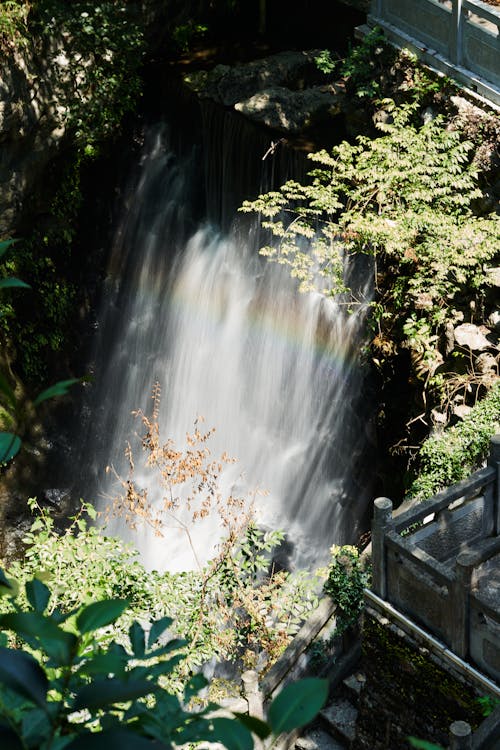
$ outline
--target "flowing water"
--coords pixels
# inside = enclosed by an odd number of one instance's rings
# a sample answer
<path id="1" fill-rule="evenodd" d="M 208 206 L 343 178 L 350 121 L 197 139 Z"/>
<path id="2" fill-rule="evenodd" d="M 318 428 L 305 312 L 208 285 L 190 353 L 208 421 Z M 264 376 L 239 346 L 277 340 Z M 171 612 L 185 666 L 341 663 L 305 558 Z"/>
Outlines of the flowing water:
<path id="1" fill-rule="evenodd" d="M 247 189 L 240 176 L 246 162 L 260 170 L 263 163 L 238 126 L 222 137 L 213 132 L 218 123 L 204 122 L 210 139 L 187 155 L 177 156 L 170 149 L 167 127 L 150 127 L 123 208 L 110 257 L 95 357 L 95 385 L 91 400 L 90 433 L 86 440 L 85 495 L 113 496 L 113 476 L 104 469 L 112 464 L 120 475 L 126 475 L 125 444 L 141 428 L 130 412 L 139 408 L 151 413 L 151 390 L 155 380 L 162 386 L 159 419 L 163 439 L 171 438 L 181 447 L 197 416 L 205 418 L 203 428 L 216 428 L 208 444 L 214 457 L 226 452 L 239 460 L 225 469 L 220 481 L 223 494 L 243 494 L 260 488 L 268 493 L 255 496 L 255 512 L 258 523 L 287 531 L 286 555 L 301 566 L 323 562 L 330 544 L 355 540 L 361 528 L 370 490 L 364 470 L 368 440 L 368 410 L 362 402 L 363 381 L 359 361 L 364 313 L 349 314 L 345 307 L 317 294 L 300 294 L 285 270 L 258 257 L 258 229 L 248 221 L 235 221 L 234 208 Z M 146 527 L 131 532 L 122 521 L 113 521 L 111 529 L 134 542 L 148 568 L 178 570 L 194 567 L 196 558 L 207 559 L 222 533 L 212 517 L 190 527 L 192 546 L 176 522 L 170 520 L 162 538 Z M 141 461 L 137 461 L 135 480 L 161 502 Z M 209 209 L 204 218 L 196 217 L 192 207 L 206 185 Z M 136 439 L 134 453 L 140 454 Z"/>

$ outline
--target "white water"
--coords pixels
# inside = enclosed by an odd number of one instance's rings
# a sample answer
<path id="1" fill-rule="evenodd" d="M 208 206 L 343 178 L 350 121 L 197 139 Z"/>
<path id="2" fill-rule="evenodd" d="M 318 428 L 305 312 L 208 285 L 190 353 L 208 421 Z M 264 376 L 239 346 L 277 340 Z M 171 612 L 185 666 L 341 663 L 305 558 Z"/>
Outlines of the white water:
<path id="1" fill-rule="evenodd" d="M 223 236 L 206 223 L 195 226 L 190 220 L 190 200 L 199 172 L 199 152 L 190 163 L 178 163 L 165 147 L 165 134 L 157 129 L 144 148 L 140 177 L 125 206 L 112 251 L 95 363 L 95 393 L 89 453 L 98 493 L 113 496 L 112 478 L 103 471 L 110 463 L 124 474 L 123 449 L 139 427 L 129 413 L 136 408 L 151 411 L 150 391 L 156 379 L 163 387 L 159 421 L 164 439 L 171 437 L 180 445 L 198 416 L 204 416 L 204 426 L 217 429 L 209 444 L 214 457 L 225 451 L 239 461 L 223 474 L 222 490 L 242 493 L 260 487 L 270 494 L 255 499 L 255 510 L 258 523 L 287 530 L 290 557 L 304 565 L 323 562 L 330 544 L 355 540 L 370 490 L 360 472 L 367 443 L 364 413 L 358 417 L 361 382 L 358 362 L 362 314 L 347 314 L 344 308 L 316 294 L 299 295 L 287 272 L 259 258 L 256 230 L 234 227 Z M 193 568 L 195 561 L 184 531 L 169 528 L 161 539 L 145 528 L 133 533 L 120 521 L 110 529 L 130 539 L 139 549 L 146 567 L 175 570 Z M 210 521 L 191 529 L 197 556 L 205 560 L 220 538 L 220 528 Z M 150 481 L 140 465 L 135 479 L 145 487 Z"/>

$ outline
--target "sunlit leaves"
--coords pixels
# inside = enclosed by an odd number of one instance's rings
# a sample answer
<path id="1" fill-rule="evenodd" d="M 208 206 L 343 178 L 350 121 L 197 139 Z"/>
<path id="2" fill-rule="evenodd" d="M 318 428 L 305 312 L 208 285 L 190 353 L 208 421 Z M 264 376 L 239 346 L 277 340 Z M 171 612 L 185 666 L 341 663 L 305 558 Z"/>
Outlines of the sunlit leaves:
<path id="1" fill-rule="evenodd" d="M 179 654 L 166 661 L 157 658 L 168 651 L 177 650 L 179 643 L 175 640 L 147 651 L 145 645 L 145 631 L 135 620 L 129 630 L 132 655 L 114 640 L 105 646 L 96 635 L 96 629 L 114 624 L 123 613 L 124 602 L 120 600 L 100 600 L 87 605 L 69 625 L 61 628 L 58 613 L 43 614 L 51 597 L 51 589 L 36 581 L 29 581 L 25 586 L 30 605 L 36 610 L 25 611 L 16 603 L 16 611 L 0 616 L 0 628 L 10 630 L 33 651 L 33 655 L 20 647 L 16 649 L 0 648 L 0 685 L 9 700 L 0 702 L 0 738 L 3 747 L 15 750 L 26 747 L 74 748 L 135 750 L 203 742 L 219 743 L 229 750 L 253 750 L 252 732 L 262 738 L 301 726 L 311 720 L 323 704 L 328 688 L 326 681 L 308 679 L 286 687 L 270 706 L 268 723 L 246 716 L 229 717 L 216 715 L 217 706 L 198 704 L 194 713 L 185 707 L 207 684 L 201 673 L 192 677 L 186 687 L 183 699 L 165 689 L 163 681 L 183 657 Z M 162 617 L 154 627 L 153 645 L 170 623 Z"/>

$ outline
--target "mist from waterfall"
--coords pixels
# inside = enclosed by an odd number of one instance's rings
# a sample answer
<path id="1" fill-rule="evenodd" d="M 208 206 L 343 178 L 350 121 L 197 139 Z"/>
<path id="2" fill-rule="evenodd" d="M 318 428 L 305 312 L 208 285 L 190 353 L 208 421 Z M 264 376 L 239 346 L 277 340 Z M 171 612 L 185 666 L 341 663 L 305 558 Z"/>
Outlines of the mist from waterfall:
<path id="1" fill-rule="evenodd" d="M 89 401 L 89 433 L 82 439 L 83 497 L 98 499 L 102 508 L 114 494 L 113 475 L 104 471 L 109 464 L 123 477 L 128 471 L 123 449 L 130 440 L 136 457 L 140 454 L 139 441 L 133 437 L 141 428 L 130 412 L 139 408 L 151 413 L 151 390 L 156 380 L 162 387 L 159 418 L 162 437 L 182 446 L 196 419 L 202 415 L 206 429 L 216 428 L 209 447 L 214 457 L 224 452 L 239 459 L 222 476 L 222 492 L 242 494 L 257 488 L 268 491 L 254 500 L 257 523 L 287 531 L 287 554 L 294 563 L 307 566 L 325 561 L 330 544 L 356 541 L 371 490 L 364 468 L 369 435 L 369 406 L 362 404 L 363 377 L 360 365 L 364 311 L 349 313 L 345 306 L 315 293 L 299 294 L 287 271 L 260 258 L 258 225 L 235 215 L 234 206 L 245 193 L 245 184 L 230 185 L 243 168 L 241 153 L 260 168 L 261 154 L 252 154 L 251 144 L 239 142 L 236 127 L 230 145 L 226 137 L 206 146 L 178 156 L 170 149 L 168 128 L 163 125 L 148 128 L 140 161 L 130 182 L 110 256 L 94 359 L 94 384 Z M 145 527 L 133 532 L 117 519 L 109 529 L 136 544 L 147 568 L 173 571 L 192 568 L 195 561 L 184 531 L 170 527 L 161 538 Z M 222 530 L 211 519 L 190 527 L 197 556 L 206 560 L 219 540 Z M 197 217 L 191 206 L 205 185 L 210 219 Z M 140 486 L 150 485 L 147 469 L 137 460 L 135 479 Z M 215 210 L 224 215 L 222 231 L 212 219 Z M 216 185 L 223 169 L 224 185 Z"/>

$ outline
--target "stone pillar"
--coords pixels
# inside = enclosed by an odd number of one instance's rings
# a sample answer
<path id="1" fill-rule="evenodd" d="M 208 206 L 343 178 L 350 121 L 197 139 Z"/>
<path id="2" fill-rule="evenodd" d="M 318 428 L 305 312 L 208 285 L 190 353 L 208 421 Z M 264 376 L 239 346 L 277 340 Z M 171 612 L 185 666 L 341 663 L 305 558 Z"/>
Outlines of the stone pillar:
<path id="1" fill-rule="evenodd" d="M 490 443 L 490 450 L 488 460 L 488 465 L 496 469 L 497 475 L 493 490 L 494 522 L 495 523 L 494 534 L 500 535 L 500 435 L 491 436 Z"/>
<path id="2" fill-rule="evenodd" d="M 450 31 L 449 50 L 450 60 L 457 65 L 461 65 L 462 60 L 463 36 L 463 17 L 462 0 L 452 0 L 452 20 L 450 26 Z"/>
<path id="3" fill-rule="evenodd" d="M 455 721 L 450 725 L 449 734 L 450 743 L 449 750 L 472 750 L 472 732 L 471 727 L 467 722 L 461 721 Z"/>
<path id="4" fill-rule="evenodd" d="M 392 525 L 392 513 L 393 505 L 391 499 L 384 497 L 380 497 L 374 500 L 374 514 L 372 524 L 372 586 L 375 593 L 382 598 L 385 599 L 387 592 L 386 554 L 384 537 L 385 533 Z"/>
<path id="5" fill-rule="evenodd" d="M 262 720 L 264 719 L 263 702 L 263 696 L 259 689 L 258 680 L 258 673 L 254 670 L 246 670 L 241 676 L 243 684 L 243 693 L 248 703 L 249 715 Z"/>
<path id="6" fill-rule="evenodd" d="M 469 597 L 472 583 L 475 555 L 470 552 L 462 552 L 457 556 L 455 568 L 455 579 L 452 586 L 450 607 L 445 611 L 448 619 L 448 631 L 451 636 L 451 647 L 454 652 L 463 659 L 467 658 L 469 647 Z"/>

